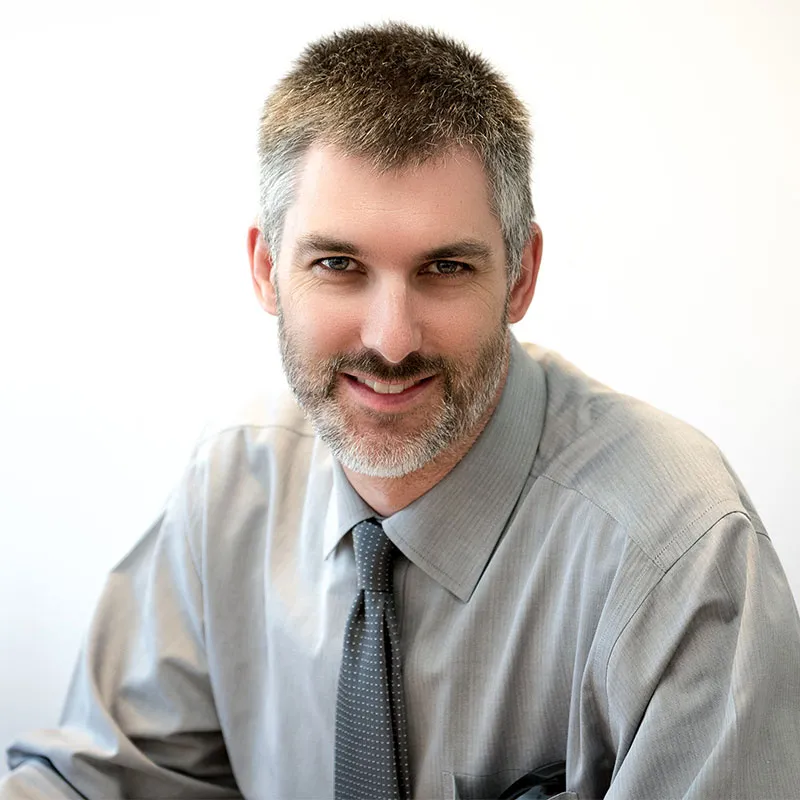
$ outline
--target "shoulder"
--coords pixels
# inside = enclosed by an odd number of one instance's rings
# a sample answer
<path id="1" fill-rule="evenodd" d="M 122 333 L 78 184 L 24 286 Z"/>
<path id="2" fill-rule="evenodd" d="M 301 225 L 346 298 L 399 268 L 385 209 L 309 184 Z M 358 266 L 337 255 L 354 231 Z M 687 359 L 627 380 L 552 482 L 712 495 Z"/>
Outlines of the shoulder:
<path id="1" fill-rule="evenodd" d="M 758 533 L 765 530 L 743 486 L 717 446 L 696 428 L 644 402 L 619 393 L 593 379 L 558 354 L 527 344 L 524 349 L 545 370 L 547 402 L 543 432 L 534 467 L 535 474 L 563 487 L 565 491 L 576 492 L 614 518 L 625 532 L 662 571 L 667 569 L 708 530 L 725 515 L 735 512 L 745 513 Z"/>
<path id="2" fill-rule="evenodd" d="M 225 582 L 220 576 L 246 570 L 243 559 L 256 558 L 277 530 L 294 529 L 293 525 L 309 507 L 309 492 L 318 505 L 324 503 L 332 478 L 331 452 L 320 442 L 289 391 L 277 385 L 251 394 L 239 402 L 218 410 L 197 441 L 178 488 L 179 509 L 186 522 L 184 526 L 201 573 L 207 577 L 213 572 L 215 581 Z"/>
<path id="3" fill-rule="evenodd" d="M 244 468 L 249 472 L 261 472 L 278 466 L 283 473 L 298 463 L 307 463 L 317 443 L 314 431 L 282 378 L 276 375 L 270 386 L 253 391 L 248 395 L 214 411 L 196 440 L 192 461 L 196 467 L 226 471 L 232 478 L 237 468 Z"/>

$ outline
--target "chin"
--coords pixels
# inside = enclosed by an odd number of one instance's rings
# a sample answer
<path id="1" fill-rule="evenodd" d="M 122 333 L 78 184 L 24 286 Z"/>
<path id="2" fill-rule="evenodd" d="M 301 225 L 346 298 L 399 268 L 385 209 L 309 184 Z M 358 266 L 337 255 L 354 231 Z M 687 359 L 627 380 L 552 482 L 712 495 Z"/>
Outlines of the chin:
<path id="1" fill-rule="evenodd" d="M 439 440 L 435 442 L 425 439 L 409 442 L 408 437 L 375 434 L 371 436 L 343 437 L 336 436 L 330 437 L 323 434 L 322 438 L 326 441 L 336 459 L 349 470 L 371 477 L 382 478 L 398 478 L 420 470 L 434 460 L 452 442 Z"/>

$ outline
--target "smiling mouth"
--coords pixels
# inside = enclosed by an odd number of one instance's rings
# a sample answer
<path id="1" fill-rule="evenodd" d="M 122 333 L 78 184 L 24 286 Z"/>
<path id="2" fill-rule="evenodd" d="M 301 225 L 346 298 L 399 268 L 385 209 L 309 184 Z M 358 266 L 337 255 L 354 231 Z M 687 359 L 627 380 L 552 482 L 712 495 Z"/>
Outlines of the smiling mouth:
<path id="1" fill-rule="evenodd" d="M 413 387 L 430 380 L 431 376 L 420 379 L 414 379 L 401 382 L 389 383 L 371 380 L 358 376 L 348 374 L 348 377 L 368 387 L 378 394 L 399 394 Z"/>

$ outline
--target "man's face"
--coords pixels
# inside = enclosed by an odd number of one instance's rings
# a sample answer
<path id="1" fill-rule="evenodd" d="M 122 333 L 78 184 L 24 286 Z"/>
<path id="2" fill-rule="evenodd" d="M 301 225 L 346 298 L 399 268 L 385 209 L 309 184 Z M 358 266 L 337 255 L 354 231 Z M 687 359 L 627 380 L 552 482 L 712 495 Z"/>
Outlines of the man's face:
<path id="1" fill-rule="evenodd" d="M 417 169 L 378 175 L 368 162 L 316 145 L 310 152 L 299 176 L 295 200 L 287 212 L 280 256 L 272 274 L 282 359 L 290 386 L 321 437 L 344 466 L 367 475 L 394 477 L 416 471 L 472 433 L 492 409 L 507 366 L 508 329 L 506 267 L 500 225 L 491 213 L 485 173 L 477 157 L 463 149 Z"/>

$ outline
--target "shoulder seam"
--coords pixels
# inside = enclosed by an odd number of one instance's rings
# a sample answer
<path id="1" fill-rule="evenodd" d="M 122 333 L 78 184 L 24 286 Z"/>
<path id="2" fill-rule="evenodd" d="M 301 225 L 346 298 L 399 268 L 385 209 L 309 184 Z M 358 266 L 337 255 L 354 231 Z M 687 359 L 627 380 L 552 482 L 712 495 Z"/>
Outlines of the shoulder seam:
<path id="1" fill-rule="evenodd" d="M 642 545 L 631 533 L 627 526 L 623 523 L 606 508 L 577 488 L 563 483 L 548 475 L 542 473 L 541 477 L 562 488 L 568 491 L 576 493 L 611 519 L 622 529 L 626 538 L 633 543 L 656 569 L 663 573 L 666 572 L 663 566 L 656 561 L 645 549 Z"/>
<path id="2" fill-rule="evenodd" d="M 606 697 L 608 697 L 608 683 L 611 661 L 618 645 L 623 636 L 645 603 L 657 590 L 669 572 L 676 568 L 681 561 L 688 557 L 689 552 L 724 519 L 732 514 L 741 514 L 753 525 L 751 518 L 744 510 L 731 510 L 718 518 L 694 541 L 692 545 L 682 552 L 680 556 L 666 569 L 655 563 L 636 541 L 632 540 L 639 551 L 643 555 L 652 563 L 660 573 L 659 577 L 653 584 L 641 597 L 639 602 L 622 625 L 618 629 L 613 640 L 608 647 L 608 652 L 603 669 L 605 676 L 604 684 Z M 719 577 L 729 599 L 735 603 L 733 595 L 730 591 L 716 562 L 713 567 Z M 753 528 L 754 532 L 759 535 L 758 531 Z"/>
<path id="3" fill-rule="evenodd" d="M 266 424 L 262 425 L 253 423 L 242 423 L 232 425 L 212 431 L 199 438 L 196 443 L 195 450 L 199 449 L 205 443 L 215 437 L 229 432 L 244 429 L 251 429 L 266 430 L 277 429 L 286 431 L 305 438 L 314 438 L 316 434 L 312 432 L 308 432 L 296 429 L 292 427 L 275 423 Z"/>
<path id="4" fill-rule="evenodd" d="M 564 489 L 575 493 L 579 495 L 608 516 L 611 519 L 623 528 L 625 527 L 622 522 L 618 519 L 607 509 L 601 505 L 595 500 L 587 495 L 579 489 L 573 486 L 568 485 L 545 473 L 541 473 L 540 477 Z"/>
<path id="5" fill-rule="evenodd" d="M 656 558 L 660 560 L 661 555 L 672 546 L 676 539 L 711 511 L 718 506 L 729 503 L 736 498 L 730 497 L 717 501 L 713 503 L 688 522 L 680 529 L 674 533 L 655 555 Z M 720 520 L 731 513 L 737 513 L 737 509 L 728 512 L 715 520 L 712 524 L 705 528 L 695 541 L 699 540 L 703 536 Z M 743 509 L 738 513 L 742 513 L 750 519 Z M 680 557 L 691 548 L 687 548 Z"/>

